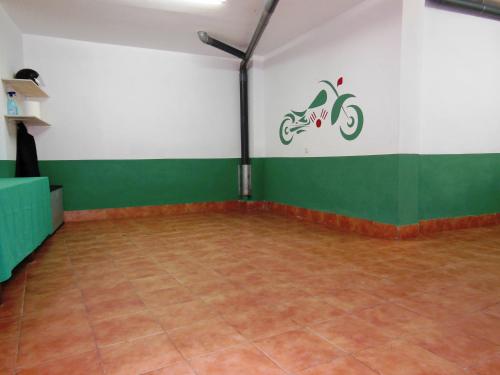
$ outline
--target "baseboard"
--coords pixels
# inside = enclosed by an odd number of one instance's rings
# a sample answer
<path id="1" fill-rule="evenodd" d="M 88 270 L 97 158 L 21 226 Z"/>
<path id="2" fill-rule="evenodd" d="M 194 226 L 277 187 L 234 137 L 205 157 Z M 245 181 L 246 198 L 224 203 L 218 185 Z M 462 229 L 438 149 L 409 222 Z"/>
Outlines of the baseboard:
<path id="1" fill-rule="evenodd" d="M 274 202 L 250 202 L 250 209 L 254 209 L 253 204 L 258 209 L 266 210 L 276 214 L 323 225 L 341 231 L 355 233 L 372 237 L 390 239 L 399 239 L 410 238 L 418 236 L 418 225 L 399 226 L 383 223 L 331 213 L 303 208 Z"/>
<path id="2" fill-rule="evenodd" d="M 190 213 L 217 212 L 221 212 L 239 210 L 243 202 L 235 201 L 225 201 L 221 202 L 211 202 L 193 203 L 151 206 L 129 207 L 123 208 L 114 208 L 87 210 L 71 211 L 64 211 L 64 218 L 65 222 L 77 222 L 94 221 L 114 219 L 141 218 L 148 217 L 183 214 Z"/>
<path id="3" fill-rule="evenodd" d="M 463 229 L 500 225 L 500 213 L 450 218 L 443 218 L 421 221 L 416 224 L 405 225 L 401 226 L 383 223 L 331 213 L 272 202 L 257 202 L 257 208 L 268 210 L 276 214 L 325 225 L 346 232 L 352 232 L 373 237 L 389 239 L 408 239 L 439 232 Z"/>
<path id="4" fill-rule="evenodd" d="M 259 201 L 225 201 L 221 202 L 209 202 L 166 205 L 103 209 L 75 211 L 64 211 L 65 222 L 78 222 L 117 219 L 138 218 L 193 213 L 238 211 L 242 212 L 253 211 L 265 211 L 284 216 L 319 224 L 342 231 L 355 233 L 372 237 L 388 239 L 407 239 L 443 231 L 463 229 L 496 225 L 500 224 L 500 213 L 494 214 L 449 218 L 444 218 L 421 221 L 415 224 L 401 226 L 383 223 L 331 213 L 273 202 Z"/>
<path id="5" fill-rule="evenodd" d="M 500 213 L 495 214 L 488 214 L 482 215 L 451 218 L 445 218 L 422 221 L 419 223 L 420 229 L 420 233 L 424 234 L 428 234 L 445 231 L 491 226 L 500 224 Z"/>

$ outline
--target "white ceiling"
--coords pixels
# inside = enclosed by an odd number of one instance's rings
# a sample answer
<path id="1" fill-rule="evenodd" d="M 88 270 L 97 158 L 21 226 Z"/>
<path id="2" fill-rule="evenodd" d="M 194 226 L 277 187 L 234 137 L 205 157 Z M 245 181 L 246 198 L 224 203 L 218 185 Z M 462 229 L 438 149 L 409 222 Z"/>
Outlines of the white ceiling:
<path id="1" fill-rule="evenodd" d="M 264 0 L 228 0 L 221 6 L 211 6 L 191 5 L 185 0 L 0 0 L 1 4 L 23 33 L 115 44 L 210 55 L 223 55 L 223 53 L 198 41 L 196 31 L 204 30 L 213 36 L 244 50 L 249 43 L 264 6 Z M 281 0 L 256 52 L 259 55 L 265 55 L 287 42 L 327 21 L 363 0 Z"/>

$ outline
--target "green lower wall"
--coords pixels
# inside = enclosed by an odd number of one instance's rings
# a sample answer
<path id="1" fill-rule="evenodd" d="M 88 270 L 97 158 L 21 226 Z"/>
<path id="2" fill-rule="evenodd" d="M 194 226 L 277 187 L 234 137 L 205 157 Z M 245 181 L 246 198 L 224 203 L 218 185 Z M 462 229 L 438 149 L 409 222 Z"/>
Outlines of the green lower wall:
<path id="1" fill-rule="evenodd" d="M 14 177 L 15 173 L 15 161 L 9 160 L 0 160 L 0 178 L 5 178 Z"/>
<path id="2" fill-rule="evenodd" d="M 420 173 L 419 172 L 419 155 L 411 154 L 400 154 L 398 157 L 398 217 L 397 225 L 416 224 L 419 220 L 419 203 L 418 198 Z"/>
<path id="3" fill-rule="evenodd" d="M 49 177 L 51 184 L 60 184 L 64 186 L 64 204 L 65 210 L 80 210 L 169 204 L 214 201 L 234 200 L 238 198 L 237 167 L 238 159 L 164 159 L 160 160 L 87 160 L 65 161 L 40 161 L 41 174 Z"/>
<path id="4" fill-rule="evenodd" d="M 266 193 L 266 180 L 265 169 L 269 159 L 265 158 L 253 158 L 251 162 L 252 164 L 252 201 L 263 201 L 267 200 Z"/>
<path id="5" fill-rule="evenodd" d="M 264 196 L 266 200 L 318 210 L 327 211 L 348 216 L 368 219 L 386 223 L 398 223 L 398 179 L 397 172 L 399 159 L 397 155 L 374 156 L 302 158 L 266 158 L 263 170 L 265 178 Z"/>
<path id="6" fill-rule="evenodd" d="M 461 155 L 422 155 L 419 159 L 419 202 L 420 220 L 447 217 L 456 217 L 496 213 L 500 213 L 500 154 L 463 154 Z"/>
<path id="7" fill-rule="evenodd" d="M 422 220 L 500 213 L 500 154 L 424 155 L 401 155 L 305 158 L 271 158 L 259 159 L 257 172 L 260 180 L 264 179 L 264 186 L 258 189 L 259 194 L 266 200 L 386 223 L 400 225 L 412 224 Z"/>
<path id="8" fill-rule="evenodd" d="M 420 220 L 496 213 L 500 212 L 500 154 L 473 154 L 469 155 L 390 155 L 310 158 L 253 158 L 253 200 L 266 200 L 381 222 L 400 225 L 416 223 Z M 238 198 L 237 175 L 238 159 L 168 159 L 164 160 L 90 160 L 68 161 L 40 161 L 40 167 L 42 174 L 50 177 L 51 184 L 64 184 L 66 210 L 78 210 L 196 202 L 233 200 Z M 15 163 L 11 161 L 0 161 L 0 177 L 10 177 L 14 175 Z"/>

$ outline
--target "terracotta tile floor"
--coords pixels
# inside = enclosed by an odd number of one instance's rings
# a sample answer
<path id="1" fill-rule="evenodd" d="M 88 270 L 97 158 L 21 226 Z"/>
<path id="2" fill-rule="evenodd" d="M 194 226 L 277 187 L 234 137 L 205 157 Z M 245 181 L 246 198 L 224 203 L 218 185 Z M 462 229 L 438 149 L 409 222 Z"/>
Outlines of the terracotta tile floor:
<path id="1" fill-rule="evenodd" d="M 386 241 L 332 231 L 323 227 L 262 213 L 228 213 L 67 224 L 38 251 L 33 262 L 21 266 L 4 288 L 4 303 L 0 307 L 0 374 L 72 374 L 260 375 L 271 374 L 320 375 L 500 375 L 500 226 L 444 233 L 409 241 Z"/>

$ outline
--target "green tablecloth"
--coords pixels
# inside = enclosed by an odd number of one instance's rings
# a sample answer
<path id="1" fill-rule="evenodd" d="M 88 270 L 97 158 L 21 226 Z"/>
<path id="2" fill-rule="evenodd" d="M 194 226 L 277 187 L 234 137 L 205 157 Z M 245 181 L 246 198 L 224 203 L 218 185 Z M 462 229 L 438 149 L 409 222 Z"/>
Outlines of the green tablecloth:
<path id="1" fill-rule="evenodd" d="M 0 283 L 10 278 L 12 269 L 18 265 L 21 261 L 35 250 L 52 232 L 52 219 L 49 182 L 47 176 L 38 178 L 0 178 Z"/>

